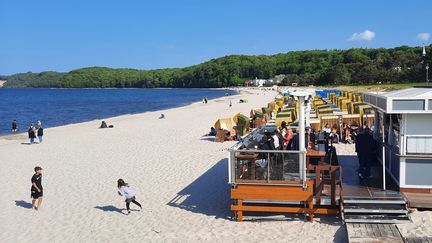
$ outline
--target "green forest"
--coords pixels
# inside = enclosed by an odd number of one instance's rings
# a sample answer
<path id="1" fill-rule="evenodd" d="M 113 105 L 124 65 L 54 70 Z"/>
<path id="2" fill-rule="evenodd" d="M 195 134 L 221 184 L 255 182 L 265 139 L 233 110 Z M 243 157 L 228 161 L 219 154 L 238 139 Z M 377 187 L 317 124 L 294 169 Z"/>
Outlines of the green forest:
<path id="1" fill-rule="evenodd" d="M 148 88 L 161 87 L 198 88 L 242 86 L 246 80 L 257 78 L 264 79 L 269 79 L 279 75 L 283 77 L 282 84 L 287 85 L 294 83 L 301 85 L 332 85 L 421 82 L 425 80 L 425 63 L 432 64 L 432 45 L 426 47 L 427 56 L 422 58 L 422 47 L 412 47 L 404 46 L 393 48 L 357 48 L 346 50 L 323 50 L 293 51 L 281 54 L 252 56 L 248 55 L 232 55 L 214 59 L 200 64 L 182 68 L 173 68 L 150 70 L 143 70 L 123 68 L 91 67 L 83 68 L 64 73 L 50 71 L 38 73 L 27 72 L 6 76 L 0 76 L 0 80 L 8 80 L 4 87 L 29 87 L 40 88 L 44 87 L 65 88 Z"/>

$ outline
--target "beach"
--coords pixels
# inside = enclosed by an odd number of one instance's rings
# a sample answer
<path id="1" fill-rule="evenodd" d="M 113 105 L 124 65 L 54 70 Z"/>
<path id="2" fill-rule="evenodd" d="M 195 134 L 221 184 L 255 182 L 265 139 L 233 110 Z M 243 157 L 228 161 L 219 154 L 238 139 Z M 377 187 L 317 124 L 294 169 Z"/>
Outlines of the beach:
<path id="1" fill-rule="evenodd" d="M 208 104 L 196 103 L 183 107 L 161 111 L 115 117 L 105 121 L 115 127 L 111 129 L 98 129 L 100 120 L 45 129 L 44 144 L 26 145 L 27 141 L 25 134 L 0 138 L 1 197 L 0 202 L 1 242 L 28 242 L 36 240 L 40 242 L 134 242 L 138 241 L 173 242 L 183 241 L 228 242 L 288 242 L 346 242 L 346 233 L 341 221 L 334 217 L 318 217 L 312 222 L 307 222 L 302 214 L 298 216 L 278 217 L 284 220 L 265 220 L 238 222 L 231 219 L 230 202 L 230 187 L 227 183 L 227 150 L 234 142 L 216 143 L 210 138 L 205 136 L 218 118 L 230 117 L 239 112 L 248 115 L 251 108 L 263 107 L 274 98 L 276 92 L 251 90 L 237 95 L 210 100 Z M 40 211 L 31 210 L 30 187 L 33 168 L 38 165 L 43 168 L 44 201 Z M 117 194 L 116 181 L 120 178 L 128 182 L 137 194 L 137 199 L 143 206 L 142 212 L 132 203 L 132 214 L 126 215 L 124 199 Z M 239 104 L 240 98 L 246 98 L 248 103 Z M 161 113 L 165 114 L 166 119 L 158 119 Z M 228 107 L 231 99 L 233 106 Z"/>

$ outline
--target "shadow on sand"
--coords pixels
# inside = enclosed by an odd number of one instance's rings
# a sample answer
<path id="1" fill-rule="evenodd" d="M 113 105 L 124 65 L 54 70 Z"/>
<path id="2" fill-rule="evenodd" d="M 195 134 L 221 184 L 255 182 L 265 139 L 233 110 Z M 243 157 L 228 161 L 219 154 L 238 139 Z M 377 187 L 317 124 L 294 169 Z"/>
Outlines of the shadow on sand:
<path id="1" fill-rule="evenodd" d="M 230 210 L 231 199 L 230 198 L 230 187 L 227 183 L 228 179 L 227 177 L 228 167 L 228 159 L 222 159 L 211 168 L 178 193 L 167 205 L 180 208 L 186 210 L 196 213 L 199 213 L 218 218 L 230 219 L 232 214 Z"/>
<path id="2" fill-rule="evenodd" d="M 31 144 L 33 143 L 27 142 L 23 142 L 20 144 L 25 145 L 33 145 Z M 34 142 L 33 144 L 38 144 L 40 143 L 38 142 Z"/>
<path id="3" fill-rule="evenodd" d="M 15 200 L 15 202 L 16 206 L 28 209 L 31 209 L 32 208 L 32 204 L 28 202 L 21 200 Z"/>
<path id="4" fill-rule="evenodd" d="M 124 213 L 123 213 L 123 209 L 118 208 L 112 205 L 107 205 L 105 206 L 95 206 L 94 208 L 101 210 L 105 212 L 116 212 L 122 214 L 126 214 Z"/>
<path id="5" fill-rule="evenodd" d="M 199 139 L 202 140 L 204 140 L 214 142 L 215 138 L 215 136 L 203 136 Z"/>

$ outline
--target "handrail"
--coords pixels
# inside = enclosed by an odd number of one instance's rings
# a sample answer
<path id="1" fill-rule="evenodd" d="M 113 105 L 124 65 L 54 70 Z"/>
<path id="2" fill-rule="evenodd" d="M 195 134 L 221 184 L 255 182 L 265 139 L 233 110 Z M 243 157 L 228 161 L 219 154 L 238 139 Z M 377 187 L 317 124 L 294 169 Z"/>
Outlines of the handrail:
<path id="1" fill-rule="evenodd" d="M 254 153 L 287 153 L 298 154 L 302 154 L 307 153 L 307 151 L 293 150 L 258 150 L 244 149 L 246 150 L 238 149 L 229 149 L 229 151 L 237 152 Z"/>

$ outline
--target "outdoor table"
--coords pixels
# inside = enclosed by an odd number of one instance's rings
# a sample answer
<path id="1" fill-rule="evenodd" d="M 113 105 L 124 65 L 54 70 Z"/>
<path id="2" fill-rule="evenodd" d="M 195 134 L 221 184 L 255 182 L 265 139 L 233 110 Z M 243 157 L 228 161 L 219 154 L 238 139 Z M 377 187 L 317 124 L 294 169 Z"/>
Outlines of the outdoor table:
<path id="1" fill-rule="evenodd" d="M 321 150 L 315 150 L 311 148 L 307 148 L 306 161 L 307 168 L 309 167 L 310 161 L 311 158 L 315 158 L 319 159 L 319 163 L 320 165 L 324 165 L 325 164 L 325 160 L 326 152 Z"/>

